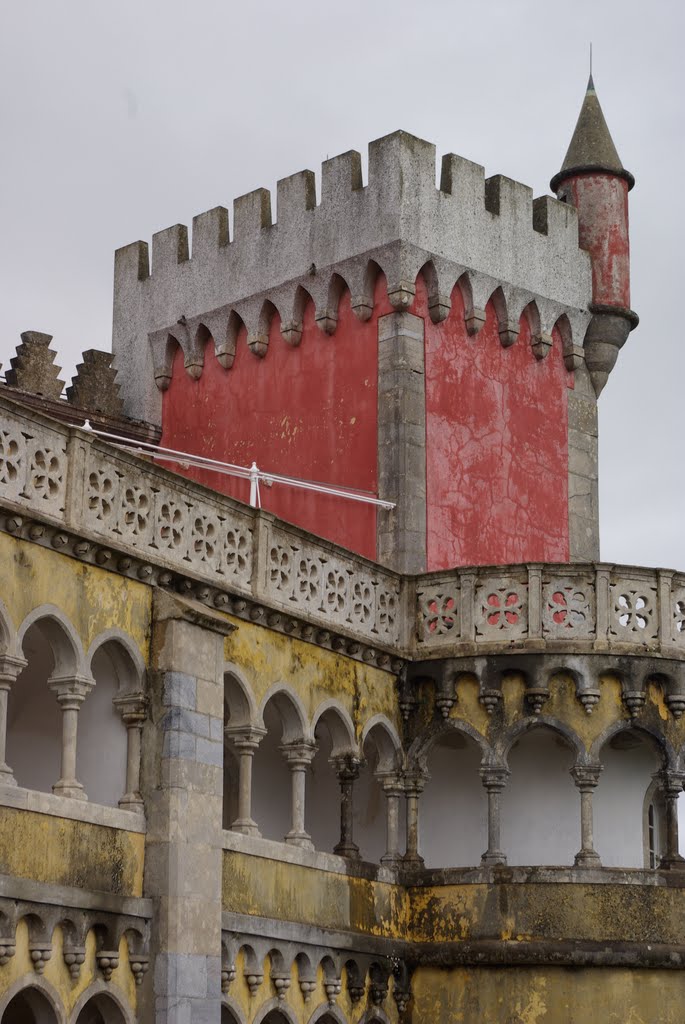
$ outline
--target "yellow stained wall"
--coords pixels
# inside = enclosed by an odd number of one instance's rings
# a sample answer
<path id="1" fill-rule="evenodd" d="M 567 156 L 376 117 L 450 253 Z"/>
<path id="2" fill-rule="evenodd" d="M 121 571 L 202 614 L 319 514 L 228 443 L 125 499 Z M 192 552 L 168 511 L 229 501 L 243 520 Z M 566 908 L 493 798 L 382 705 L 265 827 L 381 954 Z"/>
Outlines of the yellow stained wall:
<path id="1" fill-rule="evenodd" d="M 10 807 L 0 807 L 0 873 L 44 883 L 79 887 L 85 889 L 130 896 L 142 896 L 145 835 L 104 826 Z"/>
<path id="2" fill-rule="evenodd" d="M 232 619 L 238 628 L 225 641 L 225 659 L 236 666 L 251 689 L 258 707 L 270 688 L 278 683 L 288 685 L 297 693 L 310 717 L 325 700 L 336 698 L 348 710 L 354 723 L 358 739 L 368 719 L 377 714 L 384 714 L 400 732 L 400 725 L 394 677 L 389 673 L 308 643 L 248 622 Z"/>
<path id="3" fill-rule="evenodd" d="M 685 887 L 662 887 L 625 884 L 592 884 L 576 882 L 515 883 L 508 881 L 506 869 L 499 884 L 453 884 L 407 887 L 231 851 L 223 851 L 223 908 L 234 913 L 305 923 L 316 922 L 317 926 L 420 942 L 478 940 L 624 942 L 682 943 L 685 932 Z"/>
<path id="4" fill-rule="evenodd" d="M 412 980 L 413 1002 L 410 1019 L 411 1024 L 555 1024 L 682 1024 L 685 1012 L 685 973 L 681 970 L 642 970 L 611 968 L 518 968 L 418 969 Z"/>
<path id="5" fill-rule="evenodd" d="M 148 659 L 152 592 L 150 587 L 119 575 L 84 563 L 46 548 L 0 533 L 0 565 L 2 569 L 2 589 L 0 595 L 17 630 L 29 612 L 44 604 L 54 604 L 69 620 L 76 630 L 86 652 L 94 639 L 106 629 L 119 628 L 136 643 L 147 664 Z"/>
<path id="6" fill-rule="evenodd" d="M 401 887 L 390 884 L 224 850 L 222 893 L 223 908 L 232 912 L 316 925 L 323 928 L 357 931 L 365 934 L 390 937 L 405 935 L 408 927 L 406 891 Z"/>

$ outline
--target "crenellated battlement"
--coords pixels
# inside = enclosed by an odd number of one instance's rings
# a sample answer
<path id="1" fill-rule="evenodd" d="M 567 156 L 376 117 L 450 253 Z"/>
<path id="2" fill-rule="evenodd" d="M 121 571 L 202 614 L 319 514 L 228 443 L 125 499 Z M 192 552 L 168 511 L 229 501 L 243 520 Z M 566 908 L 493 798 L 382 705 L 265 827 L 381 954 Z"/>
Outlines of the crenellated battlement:
<path id="1" fill-rule="evenodd" d="M 320 200 L 317 205 L 314 173 L 306 170 L 278 181 L 274 221 L 270 193 L 262 188 L 235 199 L 230 231 L 228 211 L 222 206 L 193 218 L 192 239 L 185 225 L 175 225 L 153 235 L 151 257 L 146 242 L 137 242 L 116 251 L 113 346 L 127 414 L 158 422 L 160 404 L 153 380 L 163 387 L 169 378 L 169 336 L 182 346 L 190 375 L 201 373 L 203 342 L 210 332 L 223 365 L 230 365 L 238 325 L 245 324 L 253 353 L 264 355 L 270 318 L 277 310 L 286 342 L 299 343 L 303 303 L 313 299 L 318 325 L 329 334 L 336 330 L 338 298 L 347 286 L 356 316 L 367 320 L 373 309 L 373 283 L 380 270 L 386 277 L 390 302 L 396 310 L 406 310 L 413 299 L 417 275 L 424 270 L 432 319 L 438 321 L 449 314 L 451 290 L 458 281 L 463 294 L 470 333 L 476 333 L 484 320 L 484 307 L 496 291 L 502 343 L 515 341 L 520 313 L 534 301 L 543 337 L 565 313 L 570 327 L 567 349 L 580 345 L 590 317 L 591 276 L 589 257 L 579 246 L 576 209 L 545 195 L 535 200 L 531 189 L 500 174 L 486 179 L 482 167 L 451 153 L 443 157 L 439 186 L 436 182 L 436 154 L 434 145 L 400 131 L 369 144 L 368 182 L 363 183 L 360 153 L 352 151 L 326 161 L 322 167 Z"/>

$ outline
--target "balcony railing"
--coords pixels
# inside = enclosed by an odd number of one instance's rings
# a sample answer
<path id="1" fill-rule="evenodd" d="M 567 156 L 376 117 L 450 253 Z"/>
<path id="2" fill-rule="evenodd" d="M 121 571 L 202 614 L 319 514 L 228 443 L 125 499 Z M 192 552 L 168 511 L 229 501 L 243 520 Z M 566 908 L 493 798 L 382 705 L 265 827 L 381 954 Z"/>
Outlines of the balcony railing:
<path id="1" fill-rule="evenodd" d="M 65 532 L 231 594 L 237 595 L 279 612 L 282 619 L 300 619 L 380 649 L 418 658 L 532 648 L 640 653 L 685 659 L 685 575 L 674 572 L 598 564 L 566 564 L 467 568 L 410 578 L 401 576 L 326 541 L 121 450 L 80 429 L 61 424 L 0 396 L 0 505 L 8 512 L 61 527 Z"/>

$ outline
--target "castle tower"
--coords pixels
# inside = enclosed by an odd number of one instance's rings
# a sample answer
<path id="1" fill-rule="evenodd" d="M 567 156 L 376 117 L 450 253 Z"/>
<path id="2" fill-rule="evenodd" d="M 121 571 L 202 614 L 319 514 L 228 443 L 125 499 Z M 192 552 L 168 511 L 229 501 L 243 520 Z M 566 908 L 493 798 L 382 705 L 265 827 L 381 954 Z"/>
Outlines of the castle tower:
<path id="1" fill-rule="evenodd" d="M 0 1024 L 484 1024 L 572 1024 L 619 1020 L 639 1024 L 681 1024 L 685 1002 L 685 868 L 678 810 L 685 779 L 685 572 L 601 563 L 597 553 L 597 395 L 634 319 L 629 307 L 626 175 L 591 88 L 552 199 L 449 153 L 436 189 L 434 147 L 401 131 L 371 144 L 367 183 L 355 152 L 325 162 L 318 206 L 311 171 L 279 181 L 277 220 L 264 189 L 236 200 L 231 228 L 223 207 L 195 218 L 192 242 L 180 224 L 154 235 L 150 267 L 146 243 L 133 243 L 115 255 L 114 354 L 87 351 L 64 401 L 47 335 L 25 332 L 0 397 Z M 397 503 L 391 515 L 265 489 L 269 510 L 247 504 L 245 482 L 161 462 L 136 446 L 160 438 L 173 448 L 373 491 Z"/>
<path id="2" fill-rule="evenodd" d="M 323 164 L 319 205 L 310 170 L 279 181 L 275 223 L 269 194 L 261 189 L 235 200 L 231 236 L 223 207 L 194 218 L 191 251 L 186 227 L 177 225 L 153 236 L 151 268 L 146 243 L 134 243 L 116 253 L 113 346 L 126 413 L 159 424 L 166 447 L 236 464 L 378 494 L 396 506 L 389 512 L 358 505 L 350 515 L 344 500 L 275 486 L 261 493 L 265 509 L 398 571 L 442 570 L 451 566 L 597 558 L 598 552 L 596 395 L 585 364 L 584 337 L 593 317 L 592 256 L 578 242 L 578 215 L 572 204 L 534 195 L 528 187 L 498 174 L 486 180 L 481 166 L 449 153 L 443 157 L 438 188 L 433 145 L 400 131 L 370 144 L 368 182 L 362 182 L 360 154 L 348 152 Z M 246 502 L 247 482 L 192 468 L 189 475 Z"/>
<path id="3" fill-rule="evenodd" d="M 585 337 L 585 359 L 598 397 L 616 361 L 617 356 L 629 333 L 638 324 L 638 316 L 630 309 L 630 271 L 628 193 L 634 185 L 634 176 L 623 167 L 605 120 L 591 74 L 574 133 L 561 169 L 551 180 L 550 186 L 560 200 L 571 203 L 578 211 L 579 242 L 590 253 L 592 262 L 592 301 L 590 307 L 593 317 Z"/>

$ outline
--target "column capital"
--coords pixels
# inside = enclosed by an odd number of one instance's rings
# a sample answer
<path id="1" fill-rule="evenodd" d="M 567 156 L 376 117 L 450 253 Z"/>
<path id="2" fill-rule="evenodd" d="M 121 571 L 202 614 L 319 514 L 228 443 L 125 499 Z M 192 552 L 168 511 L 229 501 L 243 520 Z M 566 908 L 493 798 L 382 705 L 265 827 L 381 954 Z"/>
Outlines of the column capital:
<path id="1" fill-rule="evenodd" d="M 304 768 L 308 767 L 311 763 L 317 751 L 317 745 L 312 741 L 305 740 L 287 744 L 283 744 L 279 748 L 291 769 Z"/>
<path id="2" fill-rule="evenodd" d="M 667 796 L 678 797 L 685 784 L 685 773 L 666 769 L 657 774 L 664 791 Z"/>
<path id="3" fill-rule="evenodd" d="M 7 654 L 0 654 L 0 689 L 8 689 L 15 682 L 22 670 L 26 667 L 28 663 L 26 659 L 19 656 Z"/>
<path id="4" fill-rule="evenodd" d="M 482 765 L 479 771 L 480 777 L 485 789 L 499 792 L 506 787 L 510 774 L 510 769 L 503 765 Z"/>
<path id="5" fill-rule="evenodd" d="M 423 792 L 426 783 L 430 780 L 430 776 L 427 770 L 418 768 L 406 770 L 402 773 L 403 787 L 406 794 L 413 794 L 417 795 Z"/>
<path id="6" fill-rule="evenodd" d="M 267 730 L 261 727 L 247 725 L 231 725 L 229 724 L 224 727 L 224 736 L 235 748 L 240 753 L 245 752 L 256 751 Z"/>
<path id="7" fill-rule="evenodd" d="M 577 788 L 582 792 L 586 792 L 594 790 L 598 784 L 600 775 L 604 767 L 600 764 L 594 764 L 592 765 L 575 765 L 570 769 L 570 773 Z"/>
<path id="8" fill-rule="evenodd" d="M 400 771 L 375 772 L 375 777 L 383 788 L 384 793 L 388 796 L 401 796 L 404 792 L 404 787 L 402 777 Z"/>
<path id="9" fill-rule="evenodd" d="M 48 681 L 48 686 L 55 694 L 57 699 L 63 710 L 78 709 L 95 685 L 95 681 L 90 677 L 75 674 L 68 676 L 53 676 Z"/>
<path id="10" fill-rule="evenodd" d="M 344 754 L 333 756 L 329 760 L 340 782 L 353 782 L 358 778 L 363 761 L 355 752 L 349 752 Z"/>
<path id="11" fill-rule="evenodd" d="M 146 695 L 141 692 L 135 692 L 120 695 L 114 698 L 112 702 L 119 712 L 126 726 L 134 726 L 143 722 L 147 718 L 148 700 Z"/>

